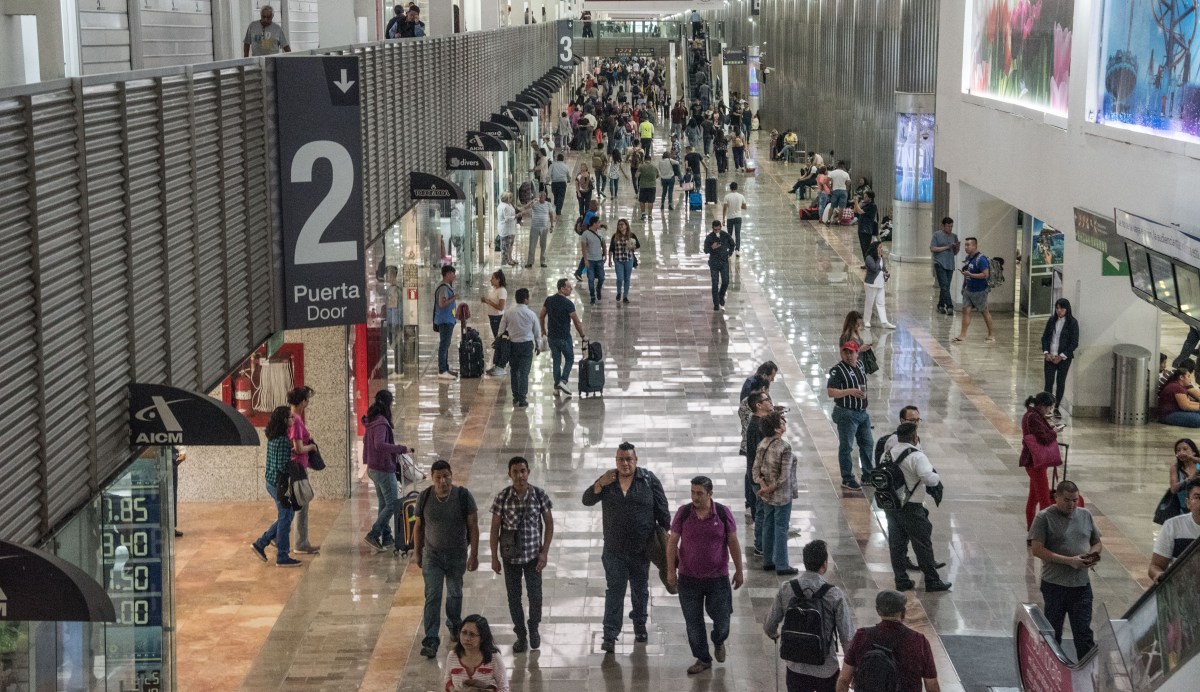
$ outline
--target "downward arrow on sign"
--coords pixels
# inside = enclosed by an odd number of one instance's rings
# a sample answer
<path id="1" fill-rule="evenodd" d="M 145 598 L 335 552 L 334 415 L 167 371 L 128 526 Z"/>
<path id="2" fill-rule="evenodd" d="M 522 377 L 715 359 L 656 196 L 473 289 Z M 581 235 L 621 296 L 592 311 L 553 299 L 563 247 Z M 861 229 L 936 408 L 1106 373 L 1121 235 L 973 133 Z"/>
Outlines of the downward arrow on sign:
<path id="1" fill-rule="evenodd" d="M 356 83 L 353 81 L 348 81 L 347 69 L 341 69 L 341 81 L 334 81 L 334 84 L 345 94 Z"/>

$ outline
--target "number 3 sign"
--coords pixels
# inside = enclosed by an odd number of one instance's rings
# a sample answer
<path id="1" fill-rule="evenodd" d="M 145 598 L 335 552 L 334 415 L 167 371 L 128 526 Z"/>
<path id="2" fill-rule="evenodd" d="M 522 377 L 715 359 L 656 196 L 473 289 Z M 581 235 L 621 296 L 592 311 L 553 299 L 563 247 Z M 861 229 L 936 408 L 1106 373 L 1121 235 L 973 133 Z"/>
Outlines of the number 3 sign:
<path id="1" fill-rule="evenodd" d="M 360 94 L 357 57 L 296 57 L 270 61 L 275 68 L 279 154 L 281 220 L 284 266 L 285 327 L 291 329 L 364 323 L 366 319 L 366 277 L 363 246 L 363 208 Z"/>
<path id="2" fill-rule="evenodd" d="M 557 32 L 558 40 L 556 46 L 556 54 L 559 67 L 568 68 L 575 67 L 574 56 L 572 30 L 572 20 L 559 20 L 557 23 Z"/>

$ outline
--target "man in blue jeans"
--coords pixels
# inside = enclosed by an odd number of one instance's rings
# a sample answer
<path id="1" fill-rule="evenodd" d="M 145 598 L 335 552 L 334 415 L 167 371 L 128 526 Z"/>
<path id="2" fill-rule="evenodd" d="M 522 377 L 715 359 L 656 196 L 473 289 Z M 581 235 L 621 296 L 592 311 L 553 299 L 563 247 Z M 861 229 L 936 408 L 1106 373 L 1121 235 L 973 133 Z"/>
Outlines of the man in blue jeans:
<path id="1" fill-rule="evenodd" d="M 841 361 L 830 369 L 827 385 L 827 395 L 834 400 L 835 405 L 832 414 L 832 419 L 837 428 L 839 443 L 838 454 L 842 488 L 853 491 L 861 491 L 861 486 L 854 476 L 852 457 L 854 441 L 858 443 L 862 477 L 873 470 L 873 441 L 870 416 L 867 410 L 868 404 L 866 375 L 858 361 L 859 347 L 856 341 L 847 341 L 841 347 Z"/>
<path id="2" fill-rule="evenodd" d="M 636 643 L 648 642 L 647 620 L 649 559 L 647 555 L 647 543 L 657 526 L 667 530 L 670 526 L 670 513 L 662 483 L 652 472 L 639 468 L 635 446 L 623 441 L 618 448 L 615 468 L 608 470 L 583 492 L 582 503 L 586 506 L 602 505 L 604 543 L 602 557 L 606 580 L 602 650 L 609 654 L 615 652 L 615 641 L 621 630 L 626 589 L 630 591 L 635 638 Z"/>
<path id="3" fill-rule="evenodd" d="M 424 597 L 422 656 L 435 659 L 439 644 L 440 612 L 444 587 L 446 593 L 446 616 L 451 640 L 456 643 L 461 620 L 463 575 L 467 571 L 475 571 L 479 565 L 477 555 L 479 534 L 476 502 L 466 488 L 453 485 L 451 467 L 447 461 L 439 459 L 431 465 L 432 486 L 424 490 L 418 498 L 414 531 L 414 555 L 417 566 L 422 570 L 424 581 Z"/>
<path id="4" fill-rule="evenodd" d="M 570 298 L 573 288 L 569 279 L 564 278 L 557 281 L 557 292 L 546 299 L 539 315 L 542 334 L 546 335 L 547 341 L 552 357 L 554 385 L 555 392 L 569 396 L 573 394 L 568 385 L 568 381 L 573 362 L 573 344 L 570 331 L 572 322 L 581 339 L 587 339 L 573 302 Z"/>
<path id="5" fill-rule="evenodd" d="M 434 300 L 433 325 L 439 334 L 438 355 L 438 379 L 452 380 L 456 377 L 456 373 L 450 370 L 448 360 L 450 347 L 455 325 L 456 295 L 454 287 L 456 276 L 456 271 L 454 267 L 448 265 L 441 268 L 442 282 L 435 291 Z"/>
<path id="6" fill-rule="evenodd" d="M 711 277 L 713 306 L 714 311 L 721 310 L 725 304 L 729 281 L 729 258 L 735 250 L 735 243 L 733 238 L 723 229 L 721 221 L 715 219 L 712 223 L 712 231 L 706 237 L 704 243 L 704 252 L 709 255 L 708 263 Z"/>
<path id="7" fill-rule="evenodd" d="M 267 446 L 265 473 L 265 483 L 267 491 L 276 505 L 277 518 L 261 537 L 252 543 L 252 550 L 261 561 L 267 562 L 266 548 L 273 539 L 276 545 L 277 554 L 276 565 L 283 567 L 293 567 L 301 565 L 301 561 L 295 559 L 290 556 L 290 531 L 295 511 L 288 497 L 281 498 L 276 487 L 279 474 L 286 472 L 291 456 L 291 445 L 276 444 L 281 436 L 286 443 L 286 431 L 291 427 L 292 415 L 287 407 L 278 407 L 273 413 L 267 428 L 267 434 L 271 436 L 271 441 Z"/>
<path id="8" fill-rule="evenodd" d="M 599 215 L 590 217 L 590 223 L 580 239 L 580 246 L 582 257 L 587 263 L 587 277 L 590 302 L 593 306 L 601 296 L 602 285 L 604 281 L 604 270 L 607 248 L 603 236 L 607 231 L 606 227 L 600 223 Z"/>

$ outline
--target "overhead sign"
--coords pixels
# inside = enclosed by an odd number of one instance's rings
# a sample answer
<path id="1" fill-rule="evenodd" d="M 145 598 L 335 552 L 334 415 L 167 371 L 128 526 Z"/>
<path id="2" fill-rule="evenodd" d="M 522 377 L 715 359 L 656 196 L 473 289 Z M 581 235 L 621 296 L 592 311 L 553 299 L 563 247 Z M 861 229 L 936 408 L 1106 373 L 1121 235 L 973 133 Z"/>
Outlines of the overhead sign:
<path id="1" fill-rule="evenodd" d="M 260 443 L 258 433 L 250 422 L 237 410 L 221 401 L 202 394 L 165 385 L 133 383 L 129 387 L 129 412 L 130 442 L 132 446 L 155 445 L 185 445 L 256 446 Z"/>
<path id="2" fill-rule="evenodd" d="M 446 147 L 446 165 L 449 170 L 491 170 L 491 166 L 488 160 L 476 153 L 467 149 L 455 147 Z"/>
<path id="3" fill-rule="evenodd" d="M 746 50 L 742 49 L 740 50 L 724 50 L 722 56 L 722 60 L 725 65 L 743 65 L 748 61 L 746 60 L 747 54 Z"/>
<path id="4" fill-rule="evenodd" d="M 454 183 L 432 174 L 414 171 L 410 173 L 410 192 L 413 200 L 428 200 L 437 201 L 466 199 L 463 191 Z"/>
<path id="5" fill-rule="evenodd" d="M 1077 242 L 1109 255 L 1123 254 L 1123 243 L 1118 236 L 1114 219 L 1111 215 L 1104 215 L 1081 208 L 1074 208 L 1074 223 Z"/>
<path id="6" fill-rule="evenodd" d="M 527 91 L 518 95 L 516 99 L 518 101 L 529 105 L 534 108 L 540 108 L 544 102 L 543 98 L 540 95 L 538 96 L 533 95 Z"/>
<path id="7" fill-rule="evenodd" d="M 498 123 L 490 121 L 481 121 L 480 126 L 480 131 L 486 134 L 490 134 L 504 140 L 515 141 L 519 138 L 519 133 L 510 130 L 506 127 Z"/>
<path id="8" fill-rule="evenodd" d="M 359 60 L 353 56 L 295 57 L 273 62 L 277 87 L 277 126 L 279 147 L 280 203 L 284 266 L 285 327 L 291 329 L 364 323 L 367 315 L 363 201 Z"/>
<path id="9" fill-rule="evenodd" d="M 520 133 L 520 127 L 515 119 L 505 114 L 491 114 L 491 121 L 499 124 L 511 130 Z"/>
<path id="10" fill-rule="evenodd" d="M 639 47 L 635 48 L 629 47 L 615 48 L 615 55 L 618 57 L 656 57 L 656 49 L 652 47 Z"/>
<path id="11" fill-rule="evenodd" d="M 558 20 L 557 25 L 556 59 L 559 67 L 566 68 L 570 68 L 574 66 L 574 62 L 575 54 L 573 46 L 573 28 L 571 20 Z"/>
<path id="12" fill-rule="evenodd" d="M 1116 233 L 1121 237 L 1135 242 L 1154 251 L 1193 267 L 1200 267 L 1200 237 L 1193 236 L 1176 227 L 1167 226 L 1118 209 L 1115 214 Z"/>
<path id="13" fill-rule="evenodd" d="M 0 541 L 0 621 L 95 622 L 113 622 L 117 620 L 114 605 L 102 586 L 83 570 L 52 554 L 6 541 Z"/>
<path id="14" fill-rule="evenodd" d="M 751 16 L 757 16 L 761 15 L 761 0 L 750 0 L 751 8 Z"/>
<path id="15" fill-rule="evenodd" d="M 507 151 L 506 145 L 497 137 L 489 133 L 474 131 L 467 132 L 467 150 L 475 152 L 502 152 Z"/>

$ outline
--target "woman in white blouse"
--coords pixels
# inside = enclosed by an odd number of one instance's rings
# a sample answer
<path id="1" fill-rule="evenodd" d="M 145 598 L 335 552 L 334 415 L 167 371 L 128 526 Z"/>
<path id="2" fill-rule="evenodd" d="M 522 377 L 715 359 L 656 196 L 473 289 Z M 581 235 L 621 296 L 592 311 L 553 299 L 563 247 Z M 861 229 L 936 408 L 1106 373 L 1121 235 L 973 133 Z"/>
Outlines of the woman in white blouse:
<path id="1" fill-rule="evenodd" d="M 476 613 L 464 618 L 458 632 L 458 642 L 447 654 L 444 667 L 445 675 L 444 692 L 471 692 L 477 690 L 488 690 L 492 692 L 509 692 L 507 672 L 496 648 L 487 619 Z"/>

